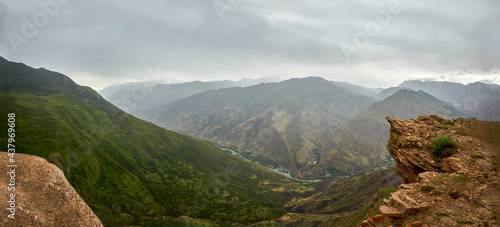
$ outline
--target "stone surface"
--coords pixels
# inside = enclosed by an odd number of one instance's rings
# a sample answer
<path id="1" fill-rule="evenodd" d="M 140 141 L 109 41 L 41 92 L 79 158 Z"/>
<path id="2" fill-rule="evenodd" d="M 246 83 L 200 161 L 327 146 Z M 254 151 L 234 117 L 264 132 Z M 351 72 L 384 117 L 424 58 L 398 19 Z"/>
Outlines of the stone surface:
<path id="1" fill-rule="evenodd" d="M 16 154 L 14 158 L 17 168 L 15 168 L 15 199 L 16 211 L 14 215 L 15 219 L 7 218 L 10 213 L 7 209 L 9 205 L 6 201 L 11 192 L 8 190 L 10 178 L 6 173 L 12 169 L 7 167 L 9 159 L 7 152 L 0 152 L 0 195 L 2 199 L 0 202 L 0 226 L 103 226 L 101 222 L 88 206 L 68 182 L 63 173 L 57 166 L 48 162 L 44 159 L 36 156 L 20 154 Z"/>
<path id="2" fill-rule="evenodd" d="M 474 226 L 498 226 L 500 197 L 499 175 L 500 151 L 500 122 L 487 122 L 470 119 L 460 119 L 448 120 L 435 116 L 427 116 L 405 121 L 389 117 L 387 119 L 391 125 L 388 147 L 397 164 L 397 170 L 405 183 L 399 186 L 397 191 L 391 194 L 379 208 L 383 218 L 374 216 L 368 218 L 365 222 L 375 227 L 373 219 L 379 220 L 375 225 L 384 226 L 406 226 L 411 227 L 424 226 L 460 226 L 460 223 L 474 223 Z M 431 155 L 432 139 L 440 135 L 450 135 L 457 144 L 456 153 L 446 158 L 441 158 Z"/>

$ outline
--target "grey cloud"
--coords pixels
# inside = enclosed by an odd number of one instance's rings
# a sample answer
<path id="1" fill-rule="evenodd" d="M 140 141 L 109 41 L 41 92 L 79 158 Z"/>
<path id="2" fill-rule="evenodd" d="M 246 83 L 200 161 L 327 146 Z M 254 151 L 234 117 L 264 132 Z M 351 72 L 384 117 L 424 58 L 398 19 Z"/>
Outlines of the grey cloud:
<path id="1" fill-rule="evenodd" d="M 474 71 L 499 70 L 498 46 L 500 2 L 492 0 L 478 1 L 424 1 L 400 0 L 402 12 L 391 15 L 390 23 L 376 35 L 369 38 L 369 44 L 351 56 L 351 62 L 347 61 L 339 45 L 345 43 L 355 46 L 356 29 L 362 29 L 369 23 L 378 22 L 371 13 L 387 9 L 387 3 L 394 0 L 381 1 L 273 0 L 241 0 L 241 4 L 232 6 L 227 0 L 204 1 L 200 0 L 100 1 L 81 1 L 73 0 L 62 6 L 58 14 L 33 38 L 16 53 L 11 50 L 6 56 L 9 60 L 21 61 L 31 65 L 57 70 L 70 75 L 83 72 L 108 78 L 101 83 L 109 83 L 109 78 L 122 79 L 142 79 L 146 73 L 146 68 L 159 66 L 167 72 L 180 72 L 185 80 L 205 78 L 209 80 L 218 76 L 222 76 L 237 80 L 244 76 L 280 76 L 292 71 L 309 73 L 327 77 L 360 76 L 355 82 L 372 76 L 374 81 L 387 81 L 386 75 L 402 69 L 388 67 L 387 62 L 401 62 L 400 66 L 412 66 L 407 75 L 422 73 L 438 75 L 467 68 Z M 29 18 L 41 8 L 37 3 L 20 3 L 14 0 L 4 0 L 4 4 L 8 10 L 0 23 L 0 43 L 10 48 L 6 35 L 10 32 L 20 33 L 23 17 Z M 231 10 L 225 12 L 222 21 L 213 5 L 215 1 L 231 6 Z M 96 78 L 95 88 L 110 84 L 98 84 L 100 78 Z M 393 86 L 381 82 L 377 86 Z M 43 2 L 56 0 L 39 0 Z"/>

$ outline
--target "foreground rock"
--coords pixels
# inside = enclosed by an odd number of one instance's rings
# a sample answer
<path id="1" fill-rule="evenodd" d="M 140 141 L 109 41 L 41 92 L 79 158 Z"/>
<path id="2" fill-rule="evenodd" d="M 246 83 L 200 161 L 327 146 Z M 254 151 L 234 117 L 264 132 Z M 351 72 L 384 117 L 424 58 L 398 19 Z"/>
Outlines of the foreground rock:
<path id="1" fill-rule="evenodd" d="M 13 176 L 15 180 L 15 200 L 16 208 L 13 220 L 7 216 L 12 213 L 7 209 L 9 205 L 6 201 L 10 199 L 11 192 L 8 189 L 11 178 L 7 173 L 12 169 L 7 167 L 9 158 L 7 152 L 0 152 L 0 196 L 2 199 L 0 205 L 0 226 L 103 226 L 101 222 L 68 182 L 63 173 L 59 168 L 42 158 L 35 156 L 20 154 L 14 156 L 15 163 L 17 167 Z"/>
<path id="2" fill-rule="evenodd" d="M 391 136 L 388 145 L 388 149 L 396 161 L 398 171 L 404 182 L 380 207 L 380 214 L 375 215 L 362 222 L 360 226 L 386 226 L 390 224 L 397 226 L 498 226 L 497 216 L 500 203 L 500 194 L 498 169 L 500 148 L 500 122 L 487 122 L 469 119 L 460 119 L 448 120 L 435 116 L 429 116 L 407 121 L 402 121 L 391 117 L 387 118 L 391 126 Z M 437 157 L 431 153 L 433 138 L 441 135 L 449 135 L 457 144 L 456 153 L 448 157 Z"/>

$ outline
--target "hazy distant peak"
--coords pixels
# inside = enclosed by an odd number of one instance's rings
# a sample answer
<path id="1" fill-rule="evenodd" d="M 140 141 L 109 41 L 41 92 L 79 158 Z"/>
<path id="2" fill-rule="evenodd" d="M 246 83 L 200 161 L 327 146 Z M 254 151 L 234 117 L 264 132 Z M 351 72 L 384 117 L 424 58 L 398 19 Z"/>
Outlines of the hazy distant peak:
<path id="1" fill-rule="evenodd" d="M 454 82 L 444 81 L 440 81 L 422 80 L 406 80 L 397 87 L 409 87 L 417 85 L 422 85 L 426 84 L 431 85 L 440 85 L 447 84 L 451 85 L 464 86 L 463 84 Z"/>

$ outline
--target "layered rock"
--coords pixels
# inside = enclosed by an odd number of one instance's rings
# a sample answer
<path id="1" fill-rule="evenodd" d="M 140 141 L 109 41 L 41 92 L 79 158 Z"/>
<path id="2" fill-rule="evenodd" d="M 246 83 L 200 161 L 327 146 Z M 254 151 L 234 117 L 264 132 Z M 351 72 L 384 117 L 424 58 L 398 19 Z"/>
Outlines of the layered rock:
<path id="1" fill-rule="evenodd" d="M 380 207 L 380 214 L 373 216 L 362 222 L 360 226 L 387 226 L 389 223 L 396 226 L 457 226 L 465 224 L 471 224 L 475 226 L 497 226 L 497 219 L 495 210 L 500 202 L 500 195 L 498 185 L 498 162 L 500 150 L 500 122 L 487 122 L 469 119 L 460 119 L 448 120 L 435 116 L 429 116 L 407 121 L 403 121 L 389 117 L 387 119 L 391 125 L 391 135 L 387 147 L 397 163 L 397 170 L 404 182 Z M 442 135 L 449 135 L 457 144 L 455 153 L 450 157 L 437 157 L 430 152 L 433 145 L 433 138 Z"/>
<path id="2" fill-rule="evenodd" d="M 18 166 L 14 168 L 8 167 L 9 161 L 8 153 L 4 152 L 0 152 L 0 195 L 2 199 L 0 207 L 0 226 L 103 226 L 101 222 L 88 206 L 69 183 L 62 172 L 58 167 L 42 158 L 30 155 L 18 154 L 14 155 L 14 163 Z M 11 193 L 15 193 L 15 212 L 14 219 L 8 217 L 11 212 L 7 209 L 10 204 L 6 202 L 10 197 Z M 5 174 L 11 172 L 13 168 L 16 175 Z M 9 187 L 15 186 L 15 190 L 9 191 Z M 8 185 L 12 182 L 11 178 L 15 180 L 14 184 Z"/>
<path id="3" fill-rule="evenodd" d="M 428 171 L 454 173 L 453 172 L 463 171 L 464 165 L 461 160 L 454 156 L 445 158 L 438 161 L 429 151 L 432 145 L 432 139 L 437 135 L 451 134 L 447 130 L 449 126 L 457 124 L 453 121 L 448 121 L 435 115 L 428 117 L 422 117 L 417 120 L 403 121 L 388 116 L 387 119 L 391 125 L 390 134 L 390 139 L 388 145 L 388 150 L 396 162 L 397 169 L 402 178 L 405 183 L 412 183 L 416 181 L 419 173 Z M 456 129 L 453 134 L 457 134 Z"/>

